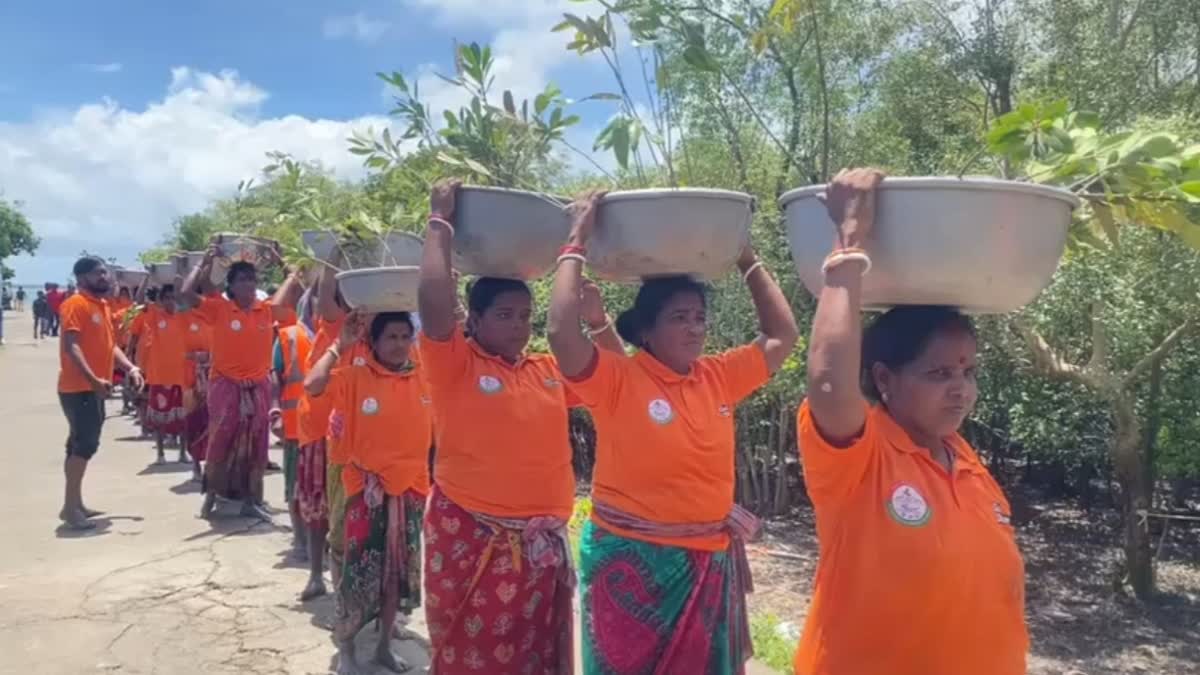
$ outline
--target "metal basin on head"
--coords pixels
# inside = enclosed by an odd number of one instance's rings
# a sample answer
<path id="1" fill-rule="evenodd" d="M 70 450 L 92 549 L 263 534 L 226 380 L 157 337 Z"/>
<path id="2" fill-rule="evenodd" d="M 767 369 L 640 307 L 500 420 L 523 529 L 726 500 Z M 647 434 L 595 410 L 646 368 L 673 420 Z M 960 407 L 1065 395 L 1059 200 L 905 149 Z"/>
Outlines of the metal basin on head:
<path id="1" fill-rule="evenodd" d="M 705 280 L 715 280 L 725 275 L 734 265 L 740 253 L 749 241 L 753 199 L 749 194 L 715 189 L 682 188 L 623 191 L 610 193 L 600 202 L 595 231 L 588 245 L 588 267 L 595 276 L 604 280 L 619 282 L 636 282 L 649 277 L 671 275 L 686 275 Z"/>
<path id="2" fill-rule="evenodd" d="M 1080 204 L 1078 198 L 1063 189 L 988 178 L 916 177 L 885 179 L 878 190 L 875 229 L 863 246 L 872 258 L 873 268 L 863 281 L 862 298 L 864 308 L 880 310 L 899 305 L 946 305 L 974 314 L 1012 312 L 1033 301 L 1051 280 L 1065 248 L 1072 210 Z M 826 190 L 822 184 L 789 191 L 779 199 L 786 216 L 790 248 L 799 276 L 811 293 L 819 295 L 823 287 L 822 263 L 833 249 L 837 230 L 818 196 Z"/>
<path id="3" fill-rule="evenodd" d="M 455 268 L 465 274 L 526 280 L 541 278 L 553 268 L 559 252 L 569 233 L 569 223 L 561 201 L 549 195 L 502 188 L 469 186 L 460 188 L 456 196 L 453 251 Z"/>
<path id="4" fill-rule="evenodd" d="M 229 267 L 236 262 L 248 262 L 260 271 L 267 265 L 274 263 L 275 259 L 271 252 L 278 251 L 278 243 L 272 240 L 239 233 L 219 233 L 212 236 L 212 242 L 218 246 L 219 254 L 213 262 L 211 273 L 211 282 L 219 286 L 224 286 Z"/>
<path id="5" fill-rule="evenodd" d="M 173 260 L 172 262 L 151 263 L 147 266 L 151 279 L 152 283 L 159 286 L 174 283 L 175 277 L 177 273 L 176 265 Z"/>
<path id="6" fill-rule="evenodd" d="M 316 259 L 342 269 L 372 268 L 382 266 L 407 266 L 420 264 L 424 239 L 411 233 L 396 231 L 388 232 L 384 236 L 353 243 L 339 242 L 336 232 L 328 230 L 308 230 L 301 233 L 302 241 Z"/>
<path id="7" fill-rule="evenodd" d="M 339 288 L 344 299 L 350 307 L 370 313 L 406 311 L 411 312 L 416 311 L 419 280 L 419 266 L 394 266 L 345 271 L 336 275 Z"/>

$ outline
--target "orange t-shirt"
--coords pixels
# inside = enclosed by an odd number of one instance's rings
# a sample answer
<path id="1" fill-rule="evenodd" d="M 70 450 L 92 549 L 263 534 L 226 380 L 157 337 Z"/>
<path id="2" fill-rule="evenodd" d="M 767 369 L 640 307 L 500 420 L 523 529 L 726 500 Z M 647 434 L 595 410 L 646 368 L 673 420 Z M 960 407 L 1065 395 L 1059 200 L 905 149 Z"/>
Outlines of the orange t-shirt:
<path id="1" fill-rule="evenodd" d="M 470 510 L 500 517 L 528 517 L 547 514 L 568 520 L 572 512 L 575 486 L 568 435 L 568 399 L 555 358 L 548 355 L 530 355 L 513 364 L 486 353 L 457 326 L 448 341 L 436 341 L 420 333 L 421 360 L 433 399 L 437 451 L 435 469 L 436 482 L 453 501 Z"/>
<path id="2" fill-rule="evenodd" d="M 722 522 L 733 506 L 735 483 L 735 442 L 734 407 L 771 378 L 762 348 L 753 343 L 718 355 L 698 358 L 688 375 L 679 375 L 642 350 L 631 358 L 598 349 L 593 371 L 583 380 L 566 382 L 568 387 L 591 410 L 596 428 L 597 442 L 593 487 L 593 498 L 649 521 L 670 524 Z M 593 515 L 596 523 L 620 535 L 640 540 L 707 551 L 720 551 L 728 547 L 728 534 L 687 538 L 650 537 L 614 527 Z"/>
<path id="3" fill-rule="evenodd" d="M 59 310 L 62 333 L 75 333 L 86 362 L 96 377 L 107 380 L 111 379 L 114 371 L 114 337 L 109 312 L 106 301 L 81 290 L 64 301 Z M 66 340 L 60 342 L 60 370 L 57 390 L 62 393 L 78 393 L 92 390 L 92 386 L 84 374 L 67 355 Z"/>
<path id="4" fill-rule="evenodd" d="M 798 413 L 798 435 L 806 488 L 815 507 L 819 555 L 812 600 L 794 665 L 798 675 L 840 675 L 844 673 L 1019 675 L 1025 673 L 1029 643 L 1024 614 L 1024 565 L 1014 537 L 1009 503 L 969 445 L 958 435 L 948 441 L 955 454 L 953 476 L 914 443 L 883 407 L 869 409 L 863 434 L 844 450 L 827 443 L 816 428 L 806 400 Z"/>
<path id="5" fill-rule="evenodd" d="M 187 311 L 179 314 L 185 326 L 184 347 L 186 353 L 207 353 L 211 347 L 211 329 L 199 314 L 194 311 Z M 194 387 L 196 383 L 196 373 L 197 365 L 195 361 L 185 357 L 185 387 L 190 388 Z"/>
<path id="6" fill-rule="evenodd" d="M 387 494 L 399 496 L 410 488 L 422 494 L 428 494 L 430 480 L 428 466 L 429 451 L 432 443 L 431 401 L 425 386 L 414 369 L 404 373 L 391 372 L 371 358 L 366 365 L 341 367 L 332 372 L 325 394 L 317 398 L 328 398 L 333 408 L 343 411 L 343 426 L 339 444 L 346 457 L 346 467 L 342 475 L 347 496 L 363 491 L 365 475 L 358 467 L 380 475 Z"/>
<path id="7" fill-rule="evenodd" d="M 299 444 L 303 446 L 316 442 L 327 436 L 332 409 L 329 396 L 313 398 L 305 394 L 300 399 L 298 410 Z M 336 340 L 344 326 L 345 317 L 333 322 L 319 319 L 306 366 L 306 371 L 310 370 Z M 370 350 L 361 343 L 356 343 L 353 349 L 342 355 L 336 367 L 351 365 L 363 365 Z M 345 459 L 334 451 L 332 440 L 327 447 L 327 459 L 336 464 L 345 464 Z"/>
<path id="8" fill-rule="evenodd" d="M 274 336 L 274 322 L 272 304 L 268 301 L 255 301 L 249 310 L 243 310 L 233 301 L 224 296 L 204 297 L 195 311 L 207 321 L 212 331 L 211 367 L 213 374 L 240 381 L 261 379 L 269 375 L 271 368 L 271 359 Z"/>
<path id="9" fill-rule="evenodd" d="M 146 382 L 151 385 L 172 386 L 182 386 L 186 383 L 185 368 L 186 361 L 185 340 L 187 329 L 187 321 L 180 315 L 167 312 L 155 305 L 138 316 L 139 357 L 145 372 Z"/>

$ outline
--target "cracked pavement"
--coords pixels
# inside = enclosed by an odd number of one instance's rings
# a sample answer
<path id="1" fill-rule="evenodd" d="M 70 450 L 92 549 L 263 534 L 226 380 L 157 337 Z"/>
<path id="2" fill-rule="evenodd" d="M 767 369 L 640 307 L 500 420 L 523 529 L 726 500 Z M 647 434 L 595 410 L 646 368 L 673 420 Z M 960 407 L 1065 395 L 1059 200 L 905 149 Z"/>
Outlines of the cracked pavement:
<path id="1" fill-rule="evenodd" d="M 57 530 L 63 485 L 61 468 L 66 427 L 55 393 L 58 341 L 48 339 L 37 345 L 20 337 L 29 316 L 5 312 L 7 345 L 0 348 L 0 537 L 0 675 L 77 675 L 93 673 L 152 675 L 196 674 L 303 675 L 329 673 L 335 651 L 328 632 L 333 610 L 331 595 L 302 605 L 297 598 L 307 579 L 307 563 L 291 563 L 287 513 L 277 513 L 275 526 L 231 515 L 210 523 L 197 518 L 201 498 L 185 463 L 155 467 L 152 443 L 131 438 L 137 434 L 131 420 L 119 416 L 120 401 L 111 399 L 101 447 L 85 478 L 84 495 L 89 507 L 106 511 L 95 531 L 79 534 Z M 413 665 L 424 666 L 429 660 L 421 643 L 393 641 L 393 649 Z M 267 477 L 266 495 L 273 507 L 282 506 L 282 476 L 274 472 Z M 371 654 L 377 633 L 369 626 L 359 635 L 361 661 Z M 424 636 L 424 613 L 417 611 L 408 627 Z M 388 672 L 364 663 L 365 673 Z M 273 447 L 272 460 L 281 463 L 281 452 Z"/>

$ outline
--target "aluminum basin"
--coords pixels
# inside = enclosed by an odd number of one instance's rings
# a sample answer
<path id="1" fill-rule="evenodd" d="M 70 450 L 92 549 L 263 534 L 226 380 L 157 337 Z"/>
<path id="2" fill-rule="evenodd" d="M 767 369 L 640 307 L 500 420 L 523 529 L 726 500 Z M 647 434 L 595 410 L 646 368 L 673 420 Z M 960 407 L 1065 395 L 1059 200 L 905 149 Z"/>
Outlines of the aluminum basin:
<path id="1" fill-rule="evenodd" d="M 147 265 L 152 284 L 158 285 L 173 284 L 177 273 L 176 263 L 172 262 L 168 262 L 154 263 Z"/>
<path id="2" fill-rule="evenodd" d="M 278 250 L 278 243 L 271 240 L 238 233 L 219 233 L 212 236 L 212 242 L 219 247 L 219 256 L 214 259 L 210 276 L 212 283 L 220 287 L 224 287 L 229 267 L 236 262 L 248 262 L 260 270 L 266 265 L 274 262 L 274 258 L 271 254 L 272 250 Z"/>
<path id="3" fill-rule="evenodd" d="M 422 255 L 423 239 L 411 233 L 396 231 L 387 233 L 383 238 L 353 243 L 339 242 L 337 233 L 329 230 L 308 230 L 301 233 L 302 241 L 316 259 L 342 269 L 356 269 L 383 266 L 402 266 L 419 265 Z"/>
<path id="4" fill-rule="evenodd" d="M 749 241 L 752 215 L 752 197 L 745 193 L 712 189 L 682 188 L 636 190 L 609 193 L 600 203 L 595 231 L 588 245 L 588 265 L 593 275 L 601 279 L 617 282 L 636 282 L 649 277 L 668 275 L 686 275 L 705 280 L 714 280 L 724 276 L 734 265 L 742 250 Z"/>
<path id="5" fill-rule="evenodd" d="M 471 186 L 460 188 L 456 196 L 455 233 L 453 248 L 455 268 L 465 274 L 526 280 L 542 277 L 554 267 L 559 252 L 569 233 L 569 223 L 562 203 L 554 197 L 536 193 L 500 188 Z"/>
<path id="6" fill-rule="evenodd" d="M 147 271 L 136 270 L 123 268 L 115 271 L 115 276 L 118 287 L 128 287 L 134 289 L 141 286 L 142 284 L 151 274 Z"/>
<path id="7" fill-rule="evenodd" d="M 419 280 L 419 266 L 397 266 L 360 269 L 342 272 L 336 275 L 339 288 L 344 299 L 352 308 L 371 313 L 394 311 L 416 312 Z"/>
<path id="8" fill-rule="evenodd" d="M 873 268 L 863 281 L 862 301 L 865 309 L 884 309 L 899 305 L 930 304 L 952 306 L 971 314 L 1004 313 L 1014 311 L 1033 301 L 1049 283 L 1064 251 L 1072 211 L 1080 201 L 1066 190 L 1032 184 L 986 178 L 886 178 L 879 188 L 875 229 L 863 246 L 872 257 Z M 826 188 L 822 185 L 791 190 L 779 199 L 785 213 L 791 251 L 799 276 L 812 294 L 819 295 L 823 287 L 822 263 L 833 248 L 837 230 L 818 197 Z"/>

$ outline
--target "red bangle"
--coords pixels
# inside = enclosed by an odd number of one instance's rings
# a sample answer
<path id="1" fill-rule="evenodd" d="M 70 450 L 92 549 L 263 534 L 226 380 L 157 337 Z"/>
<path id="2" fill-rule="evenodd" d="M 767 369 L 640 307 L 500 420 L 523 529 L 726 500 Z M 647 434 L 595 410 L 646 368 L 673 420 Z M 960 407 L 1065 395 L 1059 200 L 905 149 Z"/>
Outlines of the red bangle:
<path id="1" fill-rule="evenodd" d="M 586 256 L 587 249 L 583 246 L 567 244 L 560 249 L 559 255 L 571 254 L 574 254 Z"/>

